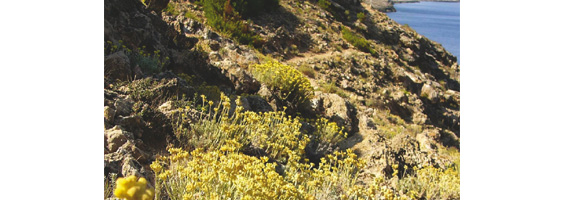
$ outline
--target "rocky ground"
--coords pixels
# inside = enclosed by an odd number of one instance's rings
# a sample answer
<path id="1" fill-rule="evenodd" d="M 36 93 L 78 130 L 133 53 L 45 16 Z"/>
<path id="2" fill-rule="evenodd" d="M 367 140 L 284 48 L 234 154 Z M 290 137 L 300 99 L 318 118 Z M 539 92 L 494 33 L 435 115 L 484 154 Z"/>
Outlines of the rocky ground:
<path id="1" fill-rule="evenodd" d="M 249 65 L 274 59 L 297 68 L 308 77 L 315 90 L 314 96 L 307 105 L 300 108 L 300 114 L 307 116 L 322 116 L 338 123 L 350 133 L 350 137 L 338 145 L 342 149 L 351 148 L 368 163 L 361 176 L 367 179 L 377 174 L 388 175 L 392 174 L 391 163 L 399 163 L 403 166 L 433 166 L 441 168 L 456 161 L 445 153 L 448 149 L 459 151 L 460 106 L 459 67 L 455 57 L 438 44 L 420 35 L 408 27 L 396 23 L 367 3 L 354 0 L 333 0 L 337 7 L 349 11 L 351 16 L 338 17 L 308 1 L 280 0 L 281 7 L 271 13 L 250 19 L 252 30 L 265 39 L 265 43 L 255 48 L 240 44 L 206 25 L 204 15 L 191 1 L 146 1 L 147 7 L 138 0 L 105 0 L 104 38 L 106 43 L 123 45 L 129 49 L 143 48 L 147 52 L 159 52 L 159 59 L 164 60 L 159 71 L 150 71 L 134 63 L 126 50 L 109 52 L 105 57 L 104 98 L 104 174 L 115 173 L 119 176 L 138 175 L 152 180 L 154 175 L 149 166 L 158 156 L 167 154 L 166 148 L 178 145 L 174 135 L 171 112 L 176 109 L 175 100 L 181 97 L 218 90 L 230 95 L 241 96 L 248 110 L 257 111 L 283 110 L 269 98 L 269 91 L 250 72 Z M 342 38 L 340 31 L 342 26 L 348 27 L 365 37 L 375 51 L 374 55 L 360 51 Z M 176 5 L 179 14 L 160 12 L 168 3 Z M 353 14 L 363 12 L 367 17 L 362 21 Z"/>

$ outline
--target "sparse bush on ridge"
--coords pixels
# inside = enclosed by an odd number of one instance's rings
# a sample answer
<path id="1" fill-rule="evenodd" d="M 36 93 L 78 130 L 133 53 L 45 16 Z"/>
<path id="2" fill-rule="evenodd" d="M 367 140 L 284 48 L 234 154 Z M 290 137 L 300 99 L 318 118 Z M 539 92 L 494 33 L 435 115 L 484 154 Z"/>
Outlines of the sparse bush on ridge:
<path id="1" fill-rule="evenodd" d="M 160 72 L 169 61 L 169 57 L 162 57 L 159 50 L 152 52 L 147 52 L 146 47 L 144 46 L 140 48 L 134 49 L 133 50 L 123 45 L 121 39 L 116 45 L 111 41 L 106 41 L 104 51 L 105 56 L 119 51 L 123 51 L 130 60 L 130 65 L 133 67 L 137 65 L 146 73 L 156 73 Z"/>
<path id="2" fill-rule="evenodd" d="M 357 18 L 358 18 L 360 22 L 364 22 L 364 21 L 366 17 L 364 13 L 363 12 L 359 12 L 358 14 L 357 12 Z"/>
<path id="3" fill-rule="evenodd" d="M 257 15 L 263 11 L 270 11 L 278 6 L 278 0 L 203 0 L 203 5 L 208 24 L 217 30 L 228 35 L 243 44 L 251 44 L 255 46 L 261 45 L 262 40 L 259 36 L 252 32 L 249 26 L 249 23 L 241 19 Z"/>
<path id="4" fill-rule="evenodd" d="M 347 28 L 346 27 L 342 27 L 342 35 L 345 40 L 360 50 L 371 54 L 374 55 L 376 54 L 376 51 L 372 49 L 369 43 L 366 39 L 359 35 L 351 31 Z"/>

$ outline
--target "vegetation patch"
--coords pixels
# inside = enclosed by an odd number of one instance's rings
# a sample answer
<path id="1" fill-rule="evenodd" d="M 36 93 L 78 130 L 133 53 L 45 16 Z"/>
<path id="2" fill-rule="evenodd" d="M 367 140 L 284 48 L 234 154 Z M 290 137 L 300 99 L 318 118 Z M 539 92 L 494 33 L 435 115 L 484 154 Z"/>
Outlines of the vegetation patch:
<path id="1" fill-rule="evenodd" d="M 263 11 L 269 11 L 278 7 L 278 0 L 206 0 L 201 2 L 204 8 L 206 19 L 207 17 L 207 23 L 215 29 L 235 39 L 242 44 L 251 44 L 255 46 L 259 46 L 263 43 L 262 39 L 257 35 L 251 31 L 250 22 L 242 19 L 258 15 Z"/>
<path id="2" fill-rule="evenodd" d="M 241 145 L 235 141 L 230 141 L 218 150 L 206 152 L 201 149 L 197 149 L 190 152 L 175 148 L 170 149 L 171 156 L 162 157 L 150 165 L 156 174 L 156 197 L 160 200 L 165 195 L 174 200 L 179 199 L 354 199 L 371 197 L 369 191 L 356 184 L 359 171 L 365 164 L 364 160 L 359 160 L 355 154 L 350 150 L 346 152 L 337 152 L 322 159 L 317 168 L 314 163 L 304 163 L 299 161 L 299 156 L 292 157 L 287 165 L 279 166 L 265 157 L 259 158 L 243 154 L 237 151 Z M 277 167 L 282 169 L 283 173 L 278 172 Z"/>
<path id="3" fill-rule="evenodd" d="M 370 44 L 366 39 L 359 35 L 349 30 L 348 28 L 342 27 L 342 37 L 348 42 L 360 50 L 371 54 L 376 56 L 377 52 L 373 49 L 371 48 Z"/>
<path id="4" fill-rule="evenodd" d="M 121 40 L 116 44 L 111 41 L 106 41 L 104 49 L 104 55 L 106 56 L 114 53 L 119 51 L 123 51 L 130 60 L 130 66 L 134 67 L 139 66 L 143 72 L 151 74 L 158 73 L 162 71 L 165 65 L 169 64 L 169 57 L 162 57 L 159 50 L 156 50 L 152 52 L 147 51 L 145 45 L 140 48 L 131 49 L 125 46 Z"/>

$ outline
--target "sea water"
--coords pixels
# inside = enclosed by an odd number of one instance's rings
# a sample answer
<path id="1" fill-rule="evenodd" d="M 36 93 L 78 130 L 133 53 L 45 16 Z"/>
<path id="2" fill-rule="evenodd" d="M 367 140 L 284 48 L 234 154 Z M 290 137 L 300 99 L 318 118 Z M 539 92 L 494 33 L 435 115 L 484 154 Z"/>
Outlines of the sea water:
<path id="1" fill-rule="evenodd" d="M 397 11 L 395 12 L 387 13 L 390 18 L 400 24 L 406 24 L 420 34 L 442 45 L 450 53 L 457 57 L 458 63 L 460 63 L 460 2 L 420 2 L 418 3 L 403 3 L 393 4 Z"/>

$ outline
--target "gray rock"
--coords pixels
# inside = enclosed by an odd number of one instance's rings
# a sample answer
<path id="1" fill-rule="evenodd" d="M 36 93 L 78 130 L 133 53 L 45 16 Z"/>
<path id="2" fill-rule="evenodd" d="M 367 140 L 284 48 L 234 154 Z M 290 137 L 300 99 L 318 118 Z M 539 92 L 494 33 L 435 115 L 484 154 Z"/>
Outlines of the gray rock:
<path id="1" fill-rule="evenodd" d="M 125 99 L 118 99 L 114 102 L 115 114 L 115 115 L 120 116 L 126 116 L 130 114 L 131 114 L 132 110 L 133 102 L 131 99 L 127 98 Z"/>
<path id="2" fill-rule="evenodd" d="M 131 76 L 132 71 L 131 70 L 129 58 L 127 57 L 123 51 L 119 51 L 106 57 L 104 61 L 104 76 L 110 78 L 114 79 L 123 80 L 123 81 L 128 80 Z"/>
<path id="3" fill-rule="evenodd" d="M 437 103 L 439 99 L 438 97 L 438 93 L 433 87 L 428 84 L 424 84 L 422 87 L 420 96 L 424 98 L 426 98 L 433 102 L 433 103 Z"/>
<path id="4" fill-rule="evenodd" d="M 138 115 L 129 115 L 131 116 L 121 117 L 115 122 L 118 124 L 129 130 L 138 130 L 142 129 L 145 125 L 145 123 L 142 117 Z M 139 138 L 140 136 L 141 138 L 141 132 L 137 131 L 136 133 L 135 131 L 135 136 Z"/>
<path id="5" fill-rule="evenodd" d="M 264 99 L 259 96 L 248 96 L 244 98 L 248 104 L 251 111 L 258 112 L 267 112 L 274 111 L 270 104 Z"/>
<path id="6" fill-rule="evenodd" d="M 134 159 L 128 156 L 129 157 L 125 157 L 123 161 L 122 166 L 121 172 L 124 176 L 125 177 L 129 176 L 134 175 L 138 177 L 143 177 L 142 172 L 141 174 L 142 168 L 142 167 L 140 163 Z"/>
<path id="7" fill-rule="evenodd" d="M 310 109 L 314 109 L 314 113 L 319 114 L 326 118 L 330 119 L 330 121 L 336 122 L 340 126 L 344 127 L 346 131 L 350 133 L 354 132 L 356 128 L 355 121 L 357 121 L 355 112 L 353 107 L 343 98 L 336 94 L 322 93 L 317 93 L 312 99 L 310 103 Z"/>
<path id="8" fill-rule="evenodd" d="M 107 146 L 110 153 L 117 151 L 119 147 L 126 143 L 128 139 L 129 138 L 133 139 L 133 135 L 130 133 L 122 130 L 121 126 L 116 126 L 111 129 L 105 130 L 104 134 L 107 139 Z"/>

